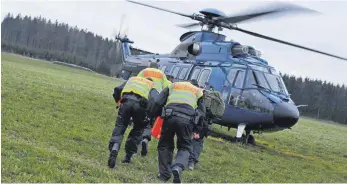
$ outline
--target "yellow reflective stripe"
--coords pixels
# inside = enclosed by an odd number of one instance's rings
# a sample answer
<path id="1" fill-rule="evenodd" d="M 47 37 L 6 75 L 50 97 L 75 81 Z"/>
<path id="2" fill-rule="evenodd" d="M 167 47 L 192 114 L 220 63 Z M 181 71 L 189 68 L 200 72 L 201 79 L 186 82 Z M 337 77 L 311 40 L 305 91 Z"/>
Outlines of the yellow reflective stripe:
<path id="1" fill-rule="evenodd" d="M 127 90 L 135 90 L 140 91 L 143 95 L 147 95 L 145 94 L 149 93 L 149 88 L 145 86 L 143 86 L 136 84 L 130 84 L 130 85 L 126 87 L 128 88 L 126 88 L 122 91 L 126 91 L 131 92 Z"/>
<path id="2" fill-rule="evenodd" d="M 197 108 L 197 104 L 196 99 L 189 98 L 185 98 L 181 96 L 170 96 L 167 101 L 167 104 L 166 105 L 173 103 L 176 103 L 185 104 L 189 105 L 195 109 Z"/>
<path id="3" fill-rule="evenodd" d="M 130 78 L 124 87 L 121 94 L 122 97 L 124 93 L 128 92 L 132 92 L 141 96 L 147 99 L 148 99 L 148 95 L 152 85 L 153 85 L 153 82 L 148 80 L 144 78 L 137 77 L 133 77 L 131 78 Z"/>
<path id="4" fill-rule="evenodd" d="M 166 105 L 170 104 L 171 103 L 177 103 L 186 104 L 192 106 L 195 110 L 197 107 L 197 95 L 196 95 L 191 91 L 180 88 L 176 88 L 172 87 L 174 85 L 171 85 L 169 89 L 169 96 Z"/>

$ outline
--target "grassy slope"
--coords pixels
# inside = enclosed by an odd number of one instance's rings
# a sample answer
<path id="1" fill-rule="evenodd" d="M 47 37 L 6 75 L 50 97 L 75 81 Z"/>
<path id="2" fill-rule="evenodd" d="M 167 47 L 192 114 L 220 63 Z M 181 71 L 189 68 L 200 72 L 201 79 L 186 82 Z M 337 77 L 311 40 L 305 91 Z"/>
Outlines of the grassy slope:
<path id="1" fill-rule="evenodd" d="M 106 165 L 108 156 L 107 146 L 116 116 L 115 104 L 111 96 L 114 86 L 120 82 L 115 79 L 80 70 L 24 58 L 7 54 L 2 54 L 2 87 L 1 132 L 2 146 L 1 150 L 2 182 L 156 182 L 157 164 L 156 141 L 150 142 L 150 152 L 148 158 L 135 157 L 131 165 L 120 164 L 120 160 L 123 156 L 124 141 L 116 170 L 109 170 Z M 334 124 L 322 123 L 308 119 L 302 119 L 292 130 L 255 136 L 258 142 L 256 146 L 243 146 L 224 141 L 218 138 L 209 137 L 205 143 L 205 149 L 201 156 L 201 162 L 195 171 L 184 172 L 183 178 L 185 182 L 347 182 L 347 143 L 346 139 L 347 127 Z M 215 130 L 224 132 L 227 130 L 216 125 Z M 228 134 L 236 133 L 233 131 Z"/>

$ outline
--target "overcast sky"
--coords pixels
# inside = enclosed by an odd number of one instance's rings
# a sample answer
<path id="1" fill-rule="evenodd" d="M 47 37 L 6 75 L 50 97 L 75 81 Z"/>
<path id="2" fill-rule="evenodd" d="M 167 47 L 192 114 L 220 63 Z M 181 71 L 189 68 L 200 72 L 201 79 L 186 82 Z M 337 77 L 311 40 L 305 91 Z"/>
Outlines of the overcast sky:
<path id="1" fill-rule="evenodd" d="M 111 37 L 119 27 L 122 14 L 126 14 L 123 26 L 123 31 L 128 29 L 128 36 L 135 42 L 133 46 L 156 53 L 170 53 L 179 42 L 179 36 L 190 30 L 179 28 L 174 25 L 193 22 L 193 20 L 124 1 L 88 1 L 84 0 L 64 1 L 28 1 L 1 0 L 1 13 L 2 19 L 8 13 L 36 16 L 40 15 L 49 19 L 67 23 L 72 26 L 86 29 L 104 37 Z M 343 1 L 291 1 L 292 3 L 313 9 L 323 14 L 317 15 L 300 15 L 288 16 L 238 24 L 239 27 L 287 41 L 292 42 L 341 56 L 347 58 L 347 50 L 345 45 L 347 41 L 347 0 Z M 232 39 L 246 45 L 251 45 L 262 52 L 262 58 L 266 59 L 269 63 L 283 73 L 292 74 L 298 76 L 307 76 L 347 85 L 347 61 L 340 60 L 323 55 L 303 50 L 258 38 L 234 31 L 223 30 L 223 34 L 227 35 L 228 40 Z M 189 14 L 196 13 L 203 8 L 216 8 L 227 14 L 234 14 L 250 8 L 270 3 L 271 1 L 219 0 L 189 1 L 141 1 L 141 2 Z"/>

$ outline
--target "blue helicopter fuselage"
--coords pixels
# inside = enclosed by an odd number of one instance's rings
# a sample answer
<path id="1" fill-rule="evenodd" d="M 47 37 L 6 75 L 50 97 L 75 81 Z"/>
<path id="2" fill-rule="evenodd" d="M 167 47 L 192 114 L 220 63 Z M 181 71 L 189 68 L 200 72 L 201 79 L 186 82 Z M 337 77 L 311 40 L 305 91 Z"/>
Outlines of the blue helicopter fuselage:
<path id="1" fill-rule="evenodd" d="M 175 48 L 169 56 L 153 55 L 153 59 L 159 63 L 159 67 L 165 74 L 173 76 L 174 82 L 179 81 L 196 79 L 200 87 L 205 88 L 211 88 L 221 93 L 226 106 L 224 116 L 220 119 L 213 122 L 224 126 L 236 128 L 241 124 L 246 124 L 246 130 L 261 131 L 276 131 L 292 127 L 298 120 L 299 116 L 299 112 L 293 101 L 291 100 L 281 77 L 273 67 L 269 66 L 267 61 L 256 56 L 245 53 L 244 48 L 234 49 L 241 44 L 239 42 L 225 41 L 225 36 L 220 34 L 204 31 L 199 31 L 195 32 L 188 32 L 182 35 L 180 39 L 181 43 Z M 148 57 L 136 56 L 138 60 L 142 59 L 148 61 Z M 127 79 L 130 75 L 128 76 L 123 78 Z"/>

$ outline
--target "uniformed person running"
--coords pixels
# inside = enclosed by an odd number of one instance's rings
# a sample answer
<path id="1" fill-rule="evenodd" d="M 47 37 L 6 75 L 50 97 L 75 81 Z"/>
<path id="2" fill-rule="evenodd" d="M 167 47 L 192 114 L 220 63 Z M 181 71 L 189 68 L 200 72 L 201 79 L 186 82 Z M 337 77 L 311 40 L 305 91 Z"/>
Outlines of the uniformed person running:
<path id="1" fill-rule="evenodd" d="M 140 72 L 137 76 L 140 77 L 150 78 L 152 79 L 154 83 L 154 87 L 158 92 L 159 93 L 165 88 L 169 85 L 169 82 L 165 75 L 161 70 L 157 69 L 158 65 L 154 62 L 150 62 L 149 68 L 146 68 Z M 142 135 L 141 148 L 141 154 L 142 156 L 146 156 L 148 152 L 148 142 L 151 141 L 151 130 L 153 125 L 156 118 L 157 117 L 149 117 L 145 120 L 148 121 Z M 155 96 L 153 96 L 154 100 Z"/>
<path id="2" fill-rule="evenodd" d="M 206 137 L 210 134 L 212 122 L 211 118 L 207 115 L 209 114 L 207 112 L 205 115 L 204 113 L 203 121 L 202 125 L 203 127 L 200 132 L 197 133 L 199 134 L 198 138 L 194 138 L 192 141 L 192 151 L 190 154 L 189 160 L 188 167 L 190 170 L 194 170 L 195 165 L 199 162 L 199 157 L 201 152 L 203 151 L 204 137 Z M 198 87 L 198 83 L 196 80 L 192 80 L 192 84 Z M 205 93 L 205 90 L 204 91 Z"/>
<path id="3" fill-rule="evenodd" d="M 163 125 L 158 145 L 158 150 L 159 172 L 158 178 L 162 181 L 167 181 L 171 178 L 171 172 L 174 176 L 173 183 L 180 183 L 182 171 L 187 167 L 188 163 L 189 155 L 191 151 L 191 144 L 193 132 L 200 132 L 194 129 L 199 128 L 199 117 L 197 112 L 205 112 L 205 108 L 202 101 L 203 93 L 201 89 L 188 82 L 177 82 L 170 85 L 162 91 L 156 101 L 153 113 L 157 114 L 164 105 L 164 114 L 165 113 Z M 174 136 L 177 135 L 177 147 L 178 149 L 175 161 L 172 163 L 174 147 Z"/>
<path id="4" fill-rule="evenodd" d="M 129 163 L 133 154 L 137 153 L 137 146 L 141 140 L 141 136 L 146 125 L 146 122 L 142 121 L 146 118 L 146 110 L 149 96 L 149 94 L 153 92 L 152 88 L 154 84 L 148 77 L 148 79 L 140 77 L 131 77 L 127 82 L 118 87 L 118 88 L 122 89 L 121 94 L 120 106 L 118 111 L 118 115 L 115 126 L 113 130 L 111 138 L 109 142 L 109 149 L 110 153 L 108 161 L 108 165 L 110 168 L 114 168 L 116 163 L 116 159 L 121 145 L 126 128 L 127 128 L 131 117 L 133 120 L 133 128 L 130 132 L 127 140 L 125 146 L 126 155 L 122 161 L 124 163 Z M 115 101 L 118 101 L 115 96 L 118 96 L 114 94 Z"/>

